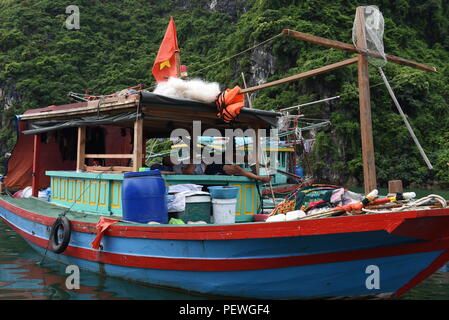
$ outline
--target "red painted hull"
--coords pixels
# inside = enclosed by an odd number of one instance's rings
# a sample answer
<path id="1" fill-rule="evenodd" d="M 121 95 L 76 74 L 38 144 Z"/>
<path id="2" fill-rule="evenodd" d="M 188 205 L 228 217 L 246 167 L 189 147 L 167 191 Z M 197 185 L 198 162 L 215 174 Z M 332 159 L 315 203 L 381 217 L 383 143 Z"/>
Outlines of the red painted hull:
<path id="1" fill-rule="evenodd" d="M 164 240 L 168 243 L 204 241 L 210 243 L 217 240 L 226 241 L 231 245 L 243 246 L 246 241 L 251 240 L 267 241 L 285 239 L 286 243 L 295 239 L 325 237 L 329 236 L 367 234 L 381 231 L 390 235 L 415 240 L 411 243 L 399 243 L 390 245 L 374 244 L 362 249 L 341 248 L 333 253 L 328 247 L 327 252 L 298 255 L 271 256 L 267 257 L 257 256 L 245 258 L 228 256 L 223 258 L 189 256 L 181 257 L 161 257 L 149 255 L 129 254 L 93 250 L 88 246 L 69 246 L 62 255 L 79 259 L 111 265 L 142 269 L 146 268 L 179 272 L 250 272 L 315 266 L 319 267 L 329 264 L 343 263 L 348 264 L 354 262 L 380 258 L 385 259 L 393 257 L 433 252 L 440 252 L 429 264 L 396 290 L 395 294 L 400 295 L 414 287 L 446 263 L 449 259 L 449 209 L 434 209 L 429 210 L 395 213 L 363 215 L 299 221 L 267 223 L 246 223 L 229 225 L 183 226 L 113 225 L 105 232 L 105 237 L 132 241 L 137 238 L 143 241 Z M 29 222 L 51 227 L 56 218 L 25 210 L 0 199 L 0 207 Z M 71 219 L 72 232 L 82 234 L 96 234 L 96 224 Z M 48 241 L 10 223 L 19 234 L 32 244 L 42 248 L 46 247 Z"/>

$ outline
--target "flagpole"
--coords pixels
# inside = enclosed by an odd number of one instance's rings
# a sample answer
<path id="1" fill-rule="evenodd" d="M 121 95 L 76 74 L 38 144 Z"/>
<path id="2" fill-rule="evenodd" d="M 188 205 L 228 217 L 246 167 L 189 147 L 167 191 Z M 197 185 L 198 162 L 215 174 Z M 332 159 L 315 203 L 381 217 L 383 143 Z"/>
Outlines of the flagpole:
<path id="1" fill-rule="evenodd" d="M 180 51 L 177 42 L 176 29 L 174 21 L 172 17 L 170 17 L 170 21 L 163 38 L 153 65 L 152 73 L 157 82 L 166 81 L 170 77 L 176 77 L 180 78 L 181 74 L 181 69 L 180 62 L 181 64 Z"/>
<path id="2" fill-rule="evenodd" d="M 180 51 L 175 51 L 176 70 L 177 76 L 179 78 L 181 77 L 181 73 L 180 69 L 181 65 L 181 60 Z"/>

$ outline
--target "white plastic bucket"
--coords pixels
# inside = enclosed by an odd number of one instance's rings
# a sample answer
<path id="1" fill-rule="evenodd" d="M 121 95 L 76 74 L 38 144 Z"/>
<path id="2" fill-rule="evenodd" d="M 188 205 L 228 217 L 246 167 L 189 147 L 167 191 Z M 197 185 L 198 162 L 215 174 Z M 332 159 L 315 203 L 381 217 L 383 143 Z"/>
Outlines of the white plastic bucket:
<path id="1" fill-rule="evenodd" d="M 213 210 L 214 224 L 226 224 L 235 223 L 235 218 L 237 199 L 212 199 Z"/>

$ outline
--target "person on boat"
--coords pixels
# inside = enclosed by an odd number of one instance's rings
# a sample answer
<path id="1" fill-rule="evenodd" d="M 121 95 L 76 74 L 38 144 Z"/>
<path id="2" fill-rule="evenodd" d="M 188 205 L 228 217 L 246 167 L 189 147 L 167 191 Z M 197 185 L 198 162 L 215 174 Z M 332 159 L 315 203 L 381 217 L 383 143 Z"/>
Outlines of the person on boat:
<path id="1" fill-rule="evenodd" d="M 204 174 L 205 169 L 206 165 L 202 160 L 201 163 L 192 163 L 195 156 L 193 150 L 194 149 L 190 149 L 189 162 L 187 163 L 182 163 L 175 165 L 173 165 L 173 171 L 177 174 L 196 175 L 200 175 Z"/>
<path id="2" fill-rule="evenodd" d="M 207 165 L 204 174 L 209 175 L 236 175 L 243 176 L 260 181 L 267 183 L 271 181 L 272 177 L 270 176 L 260 176 L 250 171 L 244 169 L 236 164 L 232 164 L 233 161 L 224 162 L 222 164 L 214 163 Z M 235 158 L 236 156 L 236 151 L 235 148 L 232 157 Z M 223 160 L 227 157 L 224 155 Z"/>
<path id="3" fill-rule="evenodd" d="M 253 179 L 261 181 L 264 183 L 270 182 L 272 178 L 271 176 L 260 176 L 255 174 L 250 171 L 244 169 L 238 165 L 232 164 L 218 164 L 214 163 L 207 166 L 205 172 L 206 175 L 235 175 L 244 176 Z"/>
<path id="4" fill-rule="evenodd" d="M 170 158 L 170 156 L 166 156 L 162 158 L 162 164 L 154 164 L 149 168 L 152 170 L 161 170 L 159 171 L 163 174 L 174 174 L 173 169 L 174 164 L 172 162 Z"/>
<path id="5" fill-rule="evenodd" d="M 174 165 L 169 156 L 164 158 L 164 163 L 168 165 L 173 170 L 162 171 L 161 169 L 161 174 L 170 174 L 203 175 L 236 175 L 245 176 L 249 178 L 261 181 L 264 183 L 268 183 L 273 178 L 270 176 L 260 176 L 253 173 L 244 169 L 237 165 L 233 164 L 217 164 L 213 163 L 206 166 L 203 161 L 201 164 L 194 164 L 190 163 L 184 164 L 180 164 Z"/>
<path id="6" fill-rule="evenodd" d="M 151 166 L 151 170 L 160 170 L 161 174 L 170 175 L 178 174 L 179 175 L 183 174 L 188 175 L 200 175 L 204 173 L 206 166 L 203 162 L 200 164 L 184 163 L 174 164 L 169 156 L 165 156 L 162 161 L 162 165 L 159 164 Z"/>

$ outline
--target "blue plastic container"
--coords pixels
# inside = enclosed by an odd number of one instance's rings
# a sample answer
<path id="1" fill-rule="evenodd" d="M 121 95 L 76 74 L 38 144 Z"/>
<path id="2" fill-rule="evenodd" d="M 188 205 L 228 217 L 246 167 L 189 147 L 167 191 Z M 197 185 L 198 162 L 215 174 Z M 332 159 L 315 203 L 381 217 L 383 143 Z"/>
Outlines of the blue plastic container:
<path id="1" fill-rule="evenodd" d="M 240 189 L 239 187 L 225 186 L 209 186 L 208 189 L 212 198 L 217 199 L 236 199 Z"/>
<path id="2" fill-rule="evenodd" d="M 303 170 L 302 166 L 296 166 L 294 167 L 295 173 L 295 175 L 302 177 L 304 176 L 303 171 Z"/>
<path id="3" fill-rule="evenodd" d="M 164 179 L 161 176 L 159 170 L 151 170 L 149 171 L 135 172 L 125 173 L 122 188 L 122 201 L 123 219 L 129 221 L 143 223 L 147 223 L 151 221 L 157 222 L 165 224 L 168 220 L 168 214 L 166 196 L 166 188 Z"/>

